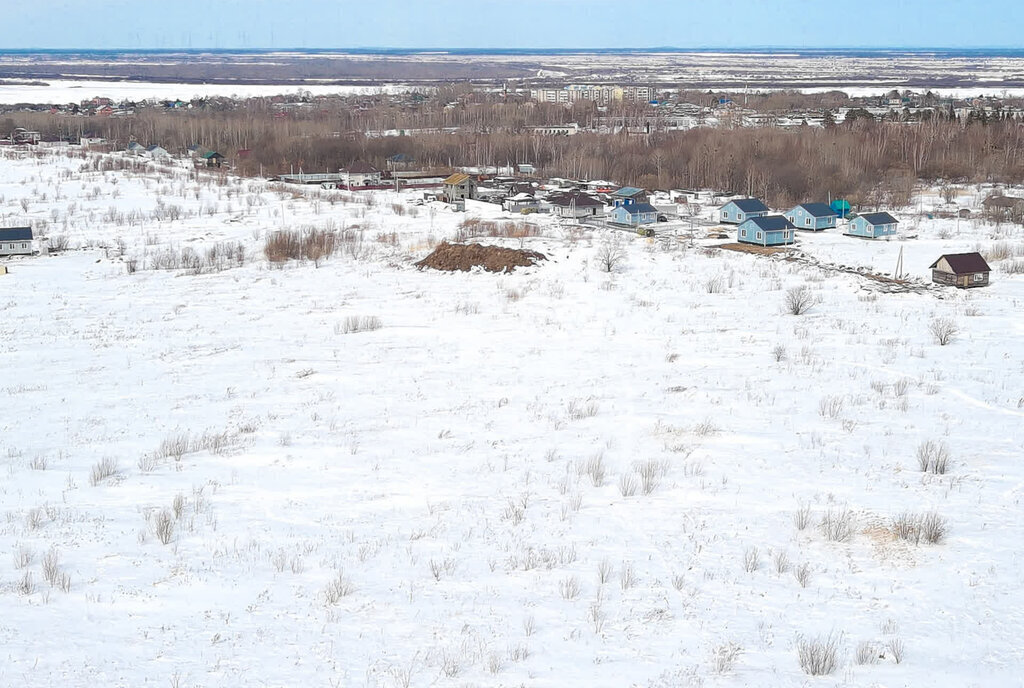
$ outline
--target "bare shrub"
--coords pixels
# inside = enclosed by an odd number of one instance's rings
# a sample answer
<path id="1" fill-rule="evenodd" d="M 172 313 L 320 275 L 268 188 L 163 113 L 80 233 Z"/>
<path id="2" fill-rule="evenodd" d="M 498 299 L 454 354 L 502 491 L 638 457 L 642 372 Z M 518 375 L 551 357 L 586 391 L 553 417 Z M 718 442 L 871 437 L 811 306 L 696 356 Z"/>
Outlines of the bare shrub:
<path id="1" fill-rule="evenodd" d="M 792 315 L 798 316 L 804 314 L 813 306 L 814 300 L 814 295 L 810 288 L 805 284 L 790 288 L 786 293 L 785 298 L 785 311 Z"/>
<path id="2" fill-rule="evenodd" d="M 826 539 L 833 542 L 845 542 L 852 538 L 854 531 L 854 522 L 853 515 L 847 508 L 835 509 L 829 508 L 823 516 L 819 525 L 822 532 Z"/>
<path id="3" fill-rule="evenodd" d="M 322 592 L 324 603 L 328 606 L 334 606 L 343 598 L 351 595 L 354 590 L 353 586 L 350 580 L 345 576 L 344 571 L 337 571 L 334 576 L 327 584 Z"/>
<path id="4" fill-rule="evenodd" d="M 154 534 L 160 543 L 164 545 L 169 544 L 173 540 L 175 531 L 175 521 L 172 511 L 168 509 L 161 509 L 154 514 L 152 518 L 152 525 Z"/>
<path id="5" fill-rule="evenodd" d="M 585 473 L 589 476 L 594 487 L 601 487 L 604 483 L 606 473 L 606 469 L 603 452 L 599 452 L 586 461 L 585 468 Z"/>
<path id="6" fill-rule="evenodd" d="M 936 512 L 929 512 L 922 514 L 904 512 L 895 517 L 891 524 L 891 530 L 898 538 L 916 545 L 924 542 L 930 544 L 937 544 L 943 540 L 948 528 L 946 519 Z"/>
<path id="7" fill-rule="evenodd" d="M 30 565 L 34 558 L 34 551 L 29 547 L 25 545 L 19 545 L 16 549 L 13 556 L 13 564 L 15 569 L 23 569 Z"/>
<path id="8" fill-rule="evenodd" d="M 879 651 L 873 643 L 869 641 L 862 641 L 858 643 L 855 653 L 855 661 L 857 665 L 873 665 L 879 663 Z"/>
<path id="9" fill-rule="evenodd" d="M 945 442 L 930 440 L 926 440 L 919 445 L 916 452 L 916 456 L 919 469 L 924 472 L 940 475 L 946 474 L 949 468 L 950 456 L 949 449 Z"/>
<path id="10" fill-rule="evenodd" d="M 567 415 L 572 420 L 580 420 L 596 416 L 599 411 L 599 406 L 597 402 L 591 399 L 587 400 L 573 399 L 567 403 Z"/>
<path id="11" fill-rule="evenodd" d="M 59 585 L 61 578 L 59 555 L 57 551 L 51 548 L 44 555 L 41 561 L 41 571 L 44 579 L 51 587 L 55 587 Z"/>
<path id="12" fill-rule="evenodd" d="M 957 324 L 950 318 L 942 317 L 932 319 L 929 325 L 929 330 L 936 342 L 941 346 L 947 345 L 953 341 L 960 330 Z"/>
<path id="13" fill-rule="evenodd" d="M 35 585 L 31 571 L 25 571 L 24 573 L 16 585 L 17 590 L 20 595 L 27 596 L 32 594 L 35 590 Z"/>
<path id="14" fill-rule="evenodd" d="M 37 454 L 29 461 L 29 467 L 33 470 L 45 471 L 48 466 L 48 458 L 42 454 Z"/>
<path id="15" fill-rule="evenodd" d="M 575 576 L 571 576 L 559 581 L 558 587 L 560 595 L 563 599 L 572 600 L 579 596 L 581 589 L 579 579 Z"/>
<path id="16" fill-rule="evenodd" d="M 773 565 L 777 574 L 782 574 L 787 572 L 791 568 L 791 563 L 787 553 L 783 551 L 779 551 L 773 554 Z"/>
<path id="17" fill-rule="evenodd" d="M 805 562 L 793 568 L 794 576 L 801 587 L 805 588 L 809 585 L 811 576 L 811 568 L 809 563 Z"/>
<path id="18" fill-rule="evenodd" d="M 118 467 L 117 460 L 111 457 L 106 457 L 92 466 L 89 479 L 91 485 L 95 487 L 106 479 L 117 475 L 118 471 Z"/>
<path id="19" fill-rule="evenodd" d="M 752 546 L 745 549 L 743 557 L 743 565 L 744 571 L 751 573 L 757 570 L 760 565 L 760 556 L 758 548 L 756 546 Z"/>
<path id="20" fill-rule="evenodd" d="M 703 287 L 707 293 L 712 294 L 722 293 L 724 290 L 724 280 L 722 276 L 718 275 L 707 278 L 704 282 Z"/>
<path id="21" fill-rule="evenodd" d="M 793 519 L 794 525 L 798 530 L 802 531 L 806 529 L 810 523 L 811 519 L 811 508 L 809 504 L 801 504 L 793 515 Z"/>
<path id="22" fill-rule="evenodd" d="M 613 573 L 613 564 L 606 558 L 601 561 L 598 565 L 598 581 L 601 586 L 609 582 Z"/>
<path id="23" fill-rule="evenodd" d="M 620 570 L 620 586 L 622 590 L 626 590 L 635 586 L 637 579 L 632 562 L 624 561 Z"/>
<path id="24" fill-rule="evenodd" d="M 657 487 L 660 483 L 661 479 L 668 473 L 669 466 L 668 462 L 662 460 L 648 459 L 636 464 L 635 468 L 640 477 L 641 483 L 641 488 L 644 495 L 650 495 Z"/>
<path id="25" fill-rule="evenodd" d="M 831 395 L 827 395 L 819 400 L 818 411 L 820 416 L 827 419 L 834 419 L 838 418 L 842 411 L 844 406 L 844 401 L 842 397 Z"/>
<path id="26" fill-rule="evenodd" d="M 331 231 L 314 228 L 307 228 L 296 230 L 279 230 L 269 233 L 264 246 L 264 255 L 269 261 L 277 263 L 284 262 L 288 260 L 309 260 L 318 265 L 322 259 L 332 257 L 340 247 L 345 239 L 336 231 Z"/>
<path id="27" fill-rule="evenodd" d="M 715 672 L 721 674 L 731 671 L 743 651 L 743 647 L 731 641 L 715 647 L 712 651 L 712 662 Z"/>
<path id="28" fill-rule="evenodd" d="M 806 674 L 813 676 L 831 675 L 838 667 L 842 636 L 831 632 L 828 636 L 809 639 L 799 636 L 797 643 L 798 660 L 801 668 Z"/>
<path id="29" fill-rule="evenodd" d="M 771 351 L 772 356 L 776 362 L 780 362 L 786 359 L 787 355 L 786 347 L 780 344 L 775 346 Z"/>
<path id="30" fill-rule="evenodd" d="M 380 318 L 376 316 L 353 316 L 347 316 L 343 322 L 335 325 L 335 334 L 345 334 L 365 332 L 378 330 L 382 328 L 382 322 Z"/>
<path id="31" fill-rule="evenodd" d="M 635 496 L 639 488 L 639 482 L 637 477 L 634 473 L 628 472 L 620 475 L 618 486 L 620 492 L 623 497 L 630 497 Z"/>
<path id="32" fill-rule="evenodd" d="M 905 654 L 905 647 L 903 641 L 898 638 L 891 638 L 886 643 L 886 649 L 896 664 L 902 664 Z"/>

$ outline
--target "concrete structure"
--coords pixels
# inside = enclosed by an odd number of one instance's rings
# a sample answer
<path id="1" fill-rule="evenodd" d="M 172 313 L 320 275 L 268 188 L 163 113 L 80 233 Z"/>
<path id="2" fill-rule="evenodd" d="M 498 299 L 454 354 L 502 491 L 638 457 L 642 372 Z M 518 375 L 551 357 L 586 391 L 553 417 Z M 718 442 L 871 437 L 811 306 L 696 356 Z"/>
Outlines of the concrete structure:
<path id="1" fill-rule="evenodd" d="M 466 199 L 475 200 L 477 197 L 477 184 L 476 179 L 465 173 L 455 173 L 444 180 L 443 185 L 444 194 L 448 201 L 450 202 L 460 199 Z"/>

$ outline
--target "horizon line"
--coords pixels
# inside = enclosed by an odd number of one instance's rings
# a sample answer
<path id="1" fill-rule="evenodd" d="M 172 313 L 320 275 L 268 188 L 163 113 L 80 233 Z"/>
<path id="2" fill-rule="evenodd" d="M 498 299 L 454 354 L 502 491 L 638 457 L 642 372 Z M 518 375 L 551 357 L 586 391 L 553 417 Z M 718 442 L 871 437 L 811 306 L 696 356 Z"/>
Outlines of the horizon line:
<path id="1" fill-rule="evenodd" d="M 0 53 L 53 52 L 319 52 L 442 53 L 460 53 L 471 52 L 481 54 L 519 53 L 525 55 L 551 53 L 575 53 L 582 54 L 599 53 L 716 52 L 746 53 L 751 52 L 814 52 L 827 53 L 857 51 L 864 52 L 977 52 L 1024 51 L 1023 46 L 808 46 L 753 45 L 740 47 L 707 46 L 691 47 L 667 46 L 635 47 L 533 47 L 527 48 L 505 47 L 397 47 L 375 46 L 343 47 L 240 47 L 204 47 L 186 46 L 164 47 L 133 47 L 121 46 L 99 47 L 46 47 L 0 48 Z"/>

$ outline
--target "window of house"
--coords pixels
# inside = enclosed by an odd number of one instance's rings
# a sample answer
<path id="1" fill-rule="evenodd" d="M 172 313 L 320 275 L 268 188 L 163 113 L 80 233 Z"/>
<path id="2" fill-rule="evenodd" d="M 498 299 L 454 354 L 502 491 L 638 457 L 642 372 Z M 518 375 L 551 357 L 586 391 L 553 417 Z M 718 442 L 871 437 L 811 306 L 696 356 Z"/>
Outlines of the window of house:
<path id="1" fill-rule="evenodd" d="M 810 226 L 811 224 L 811 218 L 805 218 L 805 224 L 806 226 Z"/>
<path id="2" fill-rule="evenodd" d="M 728 218 L 729 216 L 729 215 L 728 211 L 723 211 L 723 218 Z"/>
<path id="3" fill-rule="evenodd" d="M 983 273 L 978 273 L 974 275 L 974 280 L 975 282 L 979 282 L 984 281 L 985 277 Z"/>
<path id="4" fill-rule="evenodd" d="M 757 240 L 761 240 L 762 238 L 762 232 L 758 231 L 756 234 L 756 238 Z"/>

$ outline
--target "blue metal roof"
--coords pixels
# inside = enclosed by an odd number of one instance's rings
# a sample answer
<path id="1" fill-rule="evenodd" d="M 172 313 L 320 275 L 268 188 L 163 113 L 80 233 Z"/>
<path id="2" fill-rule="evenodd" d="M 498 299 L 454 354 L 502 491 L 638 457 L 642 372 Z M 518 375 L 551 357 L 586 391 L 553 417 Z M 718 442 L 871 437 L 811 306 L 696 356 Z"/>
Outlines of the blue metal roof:
<path id="1" fill-rule="evenodd" d="M 735 205 L 741 210 L 746 213 L 753 212 L 762 212 L 770 210 L 765 204 L 758 199 L 754 198 L 733 200 L 731 203 Z"/>
<path id="2" fill-rule="evenodd" d="M 805 203 L 797 206 L 804 209 L 810 215 L 817 218 L 835 216 L 839 214 L 825 203 Z"/>
<path id="3" fill-rule="evenodd" d="M 635 215 L 645 213 L 656 213 L 657 209 L 652 205 L 648 203 L 631 203 L 631 204 L 621 206 L 617 206 L 627 211 L 631 215 Z"/>
<path id="4" fill-rule="evenodd" d="M 635 187 L 622 187 L 610 195 L 614 196 L 625 197 L 629 197 L 645 193 L 645 190 Z"/>
<path id="5" fill-rule="evenodd" d="M 779 231 L 789 229 L 796 229 L 796 227 L 784 217 L 779 215 L 773 216 L 766 216 L 750 218 L 745 222 L 752 222 L 760 229 L 764 231 Z"/>
<path id="6" fill-rule="evenodd" d="M 27 241 L 33 239 L 33 233 L 31 227 L 17 227 L 15 228 L 0 228 L 0 241 Z"/>
<path id="7" fill-rule="evenodd" d="M 869 213 L 860 215 L 868 224 L 873 225 L 894 224 L 899 222 L 887 212 L 877 212 L 875 213 Z"/>

